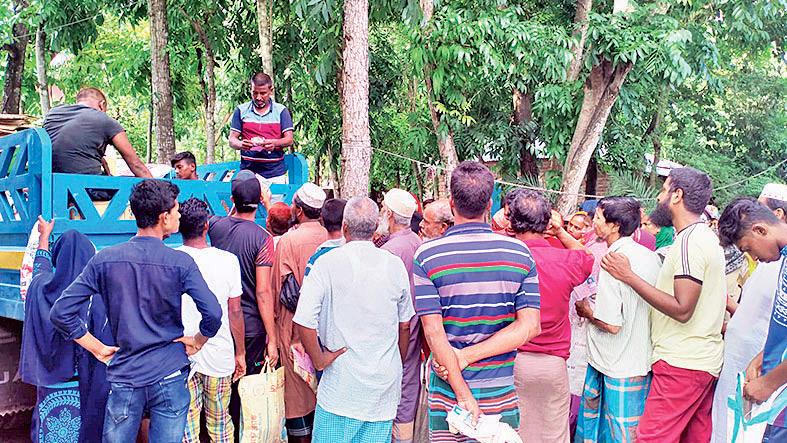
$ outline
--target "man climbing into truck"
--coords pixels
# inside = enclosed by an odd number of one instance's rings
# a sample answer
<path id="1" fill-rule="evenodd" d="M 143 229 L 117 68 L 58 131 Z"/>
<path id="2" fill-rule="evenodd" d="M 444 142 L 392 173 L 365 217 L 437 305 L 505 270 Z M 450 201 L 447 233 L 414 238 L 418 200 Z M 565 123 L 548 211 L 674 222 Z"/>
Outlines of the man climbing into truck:
<path id="1" fill-rule="evenodd" d="M 67 173 L 97 175 L 111 175 L 104 157 L 107 145 L 112 144 L 120 154 L 134 175 L 143 178 L 153 178 L 144 163 L 140 160 L 130 142 L 123 126 L 107 114 L 108 101 L 104 93 L 96 88 L 88 87 L 79 91 L 76 97 L 77 104 L 57 106 L 47 113 L 43 125 L 52 142 L 52 170 L 56 173 Z M 109 200 L 113 195 L 103 190 L 91 189 L 87 192 L 93 200 Z"/>

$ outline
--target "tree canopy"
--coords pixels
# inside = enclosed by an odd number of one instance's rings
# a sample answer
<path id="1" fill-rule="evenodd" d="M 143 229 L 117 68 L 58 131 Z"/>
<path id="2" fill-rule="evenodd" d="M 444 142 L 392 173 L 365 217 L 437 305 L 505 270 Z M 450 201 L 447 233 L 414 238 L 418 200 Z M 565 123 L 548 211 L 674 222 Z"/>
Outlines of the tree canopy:
<path id="1" fill-rule="evenodd" d="M 593 141 L 582 133 L 583 121 L 600 124 L 601 131 L 589 154 L 591 168 L 618 181 L 616 190 L 638 188 L 621 183 L 627 178 L 641 181 L 648 190 L 645 154 L 706 170 L 714 180 L 716 203 L 722 205 L 738 193 L 756 194 L 764 182 L 787 178 L 787 55 L 787 0 L 692 0 L 628 1 L 624 10 L 614 11 L 612 0 L 508 0 L 385 0 L 369 2 L 369 87 L 368 108 L 372 155 L 369 184 L 374 191 L 399 186 L 426 196 L 439 192 L 440 169 L 450 160 L 439 142 L 450 137 L 459 160 L 481 158 L 494 164 L 495 172 L 505 181 L 561 190 L 566 169 L 543 168 L 550 159 L 560 166 Z M 123 124 L 140 156 L 156 157 L 152 112 L 151 51 L 148 3 L 140 0 L 109 2 L 102 0 L 6 0 L 0 11 L 0 38 L 6 50 L 20 38 L 13 25 L 23 23 L 32 42 L 40 28 L 49 60 L 49 85 L 62 90 L 65 102 L 72 102 L 80 86 L 101 87 L 110 97 L 110 113 Z M 230 112 L 248 98 L 248 75 L 262 68 L 257 3 L 232 0 L 172 0 L 166 1 L 176 149 L 193 151 L 201 162 L 207 157 L 206 113 L 207 75 L 215 85 L 216 160 L 235 160 L 238 154 L 226 145 Z M 342 174 L 342 90 L 343 12 L 346 0 L 258 0 L 270 13 L 275 96 L 293 112 L 296 148 L 309 157 L 314 180 L 338 188 Z M 39 116 L 35 52 L 27 49 L 21 86 L 21 111 Z M 2 56 L 0 75 L 8 76 L 9 57 Z M 608 118 L 595 115 L 608 98 Z M 216 63 L 212 76 L 205 70 L 210 57 Z M 588 96 L 598 93 L 599 101 L 588 105 Z"/>

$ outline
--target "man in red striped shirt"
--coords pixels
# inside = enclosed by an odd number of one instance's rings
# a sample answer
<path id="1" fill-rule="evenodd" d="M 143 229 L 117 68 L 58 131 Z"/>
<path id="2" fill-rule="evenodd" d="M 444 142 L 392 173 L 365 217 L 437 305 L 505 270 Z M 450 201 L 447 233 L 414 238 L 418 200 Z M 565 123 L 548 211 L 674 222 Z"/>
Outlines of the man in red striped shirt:
<path id="1" fill-rule="evenodd" d="M 238 106 L 235 110 L 231 121 L 229 143 L 232 148 L 241 151 L 241 169 L 248 169 L 266 179 L 270 183 L 287 184 L 287 171 L 284 162 L 285 149 L 293 144 L 293 123 L 289 110 L 283 105 L 273 100 L 273 82 L 269 75 L 261 72 L 253 75 L 250 80 L 250 91 L 252 100 Z"/>

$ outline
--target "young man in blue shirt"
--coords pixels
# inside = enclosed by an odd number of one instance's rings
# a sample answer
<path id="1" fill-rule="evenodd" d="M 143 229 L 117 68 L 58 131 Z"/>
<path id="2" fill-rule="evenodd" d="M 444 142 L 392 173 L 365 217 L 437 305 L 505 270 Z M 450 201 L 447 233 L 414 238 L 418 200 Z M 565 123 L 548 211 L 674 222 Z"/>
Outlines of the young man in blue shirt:
<path id="1" fill-rule="evenodd" d="M 746 381 L 743 394 L 746 399 L 758 404 L 767 401 L 787 380 L 787 263 L 784 259 L 787 255 L 787 225 L 776 217 L 772 211 L 752 198 L 741 197 L 732 201 L 725 209 L 719 221 L 719 235 L 723 246 L 734 244 L 744 253 L 748 253 L 761 262 L 781 262 L 776 289 L 774 304 L 764 348 L 752 361 L 746 371 Z M 762 441 L 773 443 L 787 441 L 787 410 L 783 409 L 771 420 Z M 783 391 L 779 397 L 787 396 Z"/>
<path id="2" fill-rule="evenodd" d="M 103 249 L 94 256 L 74 283 L 66 289 L 52 307 L 51 320 L 55 327 L 68 338 L 74 340 L 108 366 L 106 375 L 111 387 L 106 409 L 103 439 L 105 443 L 135 441 L 144 410 L 150 412 L 150 441 L 178 443 L 183 439 L 190 400 L 187 384 L 189 369 L 188 355 L 196 353 L 219 330 L 222 311 L 216 298 L 207 285 L 193 259 L 188 254 L 168 248 L 162 240 L 179 229 L 178 187 L 173 184 L 158 180 L 145 180 L 135 185 L 130 198 L 130 205 L 138 227 L 137 235 L 127 242 Z M 94 294 L 101 297 L 107 309 L 108 320 L 114 343 L 102 343 L 87 331 L 82 315 Z M 192 297 L 202 317 L 197 335 L 184 337 L 181 317 L 181 304 L 183 292 Z"/>

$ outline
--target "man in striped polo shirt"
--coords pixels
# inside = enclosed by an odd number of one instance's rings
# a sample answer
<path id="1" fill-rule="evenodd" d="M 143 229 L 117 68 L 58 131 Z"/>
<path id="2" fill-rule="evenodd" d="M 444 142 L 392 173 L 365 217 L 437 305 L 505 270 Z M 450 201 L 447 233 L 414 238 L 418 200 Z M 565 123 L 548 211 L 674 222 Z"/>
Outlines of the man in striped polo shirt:
<path id="1" fill-rule="evenodd" d="M 238 106 L 235 110 L 231 121 L 229 143 L 232 148 L 241 151 L 241 169 L 248 169 L 266 179 L 269 184 L 287 184 L 286 167 L 284 160 L 284 148 L 293 145 L 293 124 L 291 115 L 286 107 L 272 99 L 273 85 L 271 76 L 260 72 L 253 75 L 250 80 L 251 96 L 252 100 Z"/>
<path id="2" fill-rule="evenodd" d="M 518 240 L 493 233 L 485 218 L 490 211 L 494 177 L 485 166 L 477 162 L 463 162 L 452 173 L 450 187 L 451 193 L 450 204 L 455 216 L 455 224 L 442 237 L 425 243 L 416 252 L 414 261 L 415 307 L 434 358 L 446 370 L 448 383 L 430 373 L 428 403 L 430 442 L 466 441 L 462 437 L 451 434 L 446 421 L 447 414 L 456 404 L 472 413 L 476 420 L 480 414 L 502 414 L 502 421 L 517 429 L 519 422 L 518 400 L 513 384 L 513 367 L 517 348 L 540 332 L 540 302 L 537 273 L 533 259 L 527 247 Z"/>

